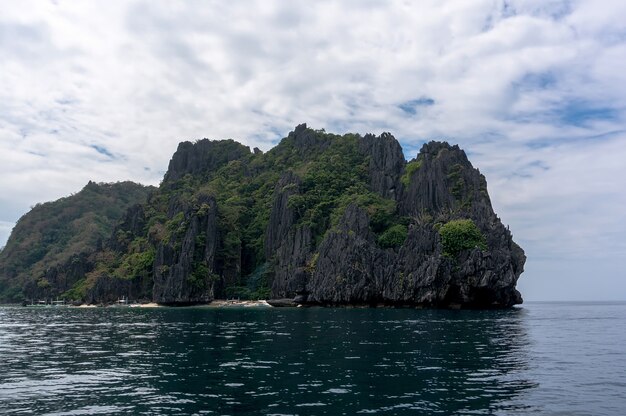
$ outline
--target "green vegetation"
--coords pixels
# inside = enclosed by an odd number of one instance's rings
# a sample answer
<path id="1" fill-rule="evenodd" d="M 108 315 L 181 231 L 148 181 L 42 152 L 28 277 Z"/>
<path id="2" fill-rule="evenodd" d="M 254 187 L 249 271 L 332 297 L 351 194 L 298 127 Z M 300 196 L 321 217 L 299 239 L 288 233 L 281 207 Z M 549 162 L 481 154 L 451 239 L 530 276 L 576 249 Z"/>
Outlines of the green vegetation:
<path id="1" fill-rule="evenodd" d="M 271 291 L 268 285 L 268 275 L 269 271 L 267 262 L 260 266 L 251 274 L 247 277 L 245 285 L 238 285 L 227 287 L 225 291 L 225 296 L 228 298 L 237 298 L 243 300 L 252 300 L 267 299 L 271 296 Z"/>
<path id="2" fill-rule="evenodd" d="M 154 188 L 146 187 L 130 182 L 124 182 L 109 184 L 89 182 L 80 192 L 53 202 L 38 204 L 20 219 L 13 230 L 5 248 L 0 254 L 0 288 L 5 287 L 0 296 L 1 301 L 17 301 L 21 299 L 15 287 L 22 287 L 28 282 L 34 282 L 39 289 L 48 289 L 51 283 L 46 284 L 42 278 L 47 269 L 70 262 L 72 258 L 81 253 L 92 253 L 104 241 L 110 237 L 116 223 L 121 220 L 129 207 L 138 203 L 143 203 Z"/>
<path id="3" fill-rule="evenodd" d="M 90 286 L 86 278 L 84 278 L 77 281 L 70 290 L 66 291 L 61 297 L 66 300 L 74 301 L 75 300 L 77 301 L 83 299 L 86 295 L 87 291 Z"/>
<path id="4" fill-rule="evenodd" d="M 486 250 L 487 246 L 485 237 L 471 219 L 460 219 L 450 221 L 440 227 L 439 232 L 442 242 L 444 254 L 451 257 L 456 257 L 461 251 L 469 249 L 478 248 L 482 250 Z"/>
<path id="5" fill-rule="evenodd" d="M 348 195 L 360 194 L 366 192 L 367 182 L 367 160 L 358 150 L 358 142 L 356 136 L 347 136 L 342 139 L 338 137 L 332 137 L 330 146 L 318 156 L 314 163 L 310 162 L 300 167 L 303 171 L 301 193 L 291 196 L 289 200 L 289 206 L 297 212 L 299 218 L 298 222 L 311 228 L 315 237 L 321 237 L 330 225 L 331 215 L 335 209 L 342 205 L 340 199 Z"/>
<path id="6" fill-rule="evenodd" d="M 396 219 L 396 206 L 395 201 L 384 198 L 368 190 L 364 184 L 358 184 L 360 185 L 348 188 L 341 197 L 337 198 L 335 202 L 336 206 L 330 217 L 331 221 L 331 225 L 335 226 L 350 204 L 354 204 L 366 210 L 370 219 L 370 226 L 375 233 L 380 233 L 390 226 Z"/>
<path id="7" fill-rule="evenodd" d="M 407 227 L 402 224 L 397 224 L 390 227 L 386 230 L 379 236 L 378 241 L 379 245 L 384 248 L 395 248 L 400 246 L 404 243 L 406 239 L 408 234 Z"/>
<path id="8" fill-rule="evenodd" d="M 155 248 L 150 245 L 145 237 L 136 237 L 129 245 L 129 251 L 126 255 L 122 257 L 120 266 L 111 273 L 119 278 L 126 279 L 133 279 L 145 277 L 151 274 L 155 256 Z"/>
<path id="9" fill-rule="evenodd" d="M 461 199 L 463 195 L 463 191 L 465 184 L 463 180 L 462 175 L 463 167 L 459 164 L 455 164 L 450 168 L 448 173 L 447 178 L 451 187 L 451 192 L 457 199 Z"/>
<path id="10" fill-rule="evenodd" d="M 418 160 L 413 160 L 407 163 L 404 175 L 401 177 L 401 181 L 403 185 L 408 186 L 410 182 L 410 179 L 415 171 L 417 171 L 422 165 L 422 160 L 420 159 L 416 159 Z"/>

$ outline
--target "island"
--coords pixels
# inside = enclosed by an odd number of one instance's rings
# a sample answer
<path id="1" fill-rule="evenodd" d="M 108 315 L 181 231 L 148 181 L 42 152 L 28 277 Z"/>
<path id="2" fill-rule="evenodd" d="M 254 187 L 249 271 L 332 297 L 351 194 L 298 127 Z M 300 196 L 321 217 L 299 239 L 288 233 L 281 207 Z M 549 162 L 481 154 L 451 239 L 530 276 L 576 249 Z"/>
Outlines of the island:
<path id="1" fill-rule="evenodd" d="M 207 303 L 219 299 L 265 299 L 276 304 L 336 306 L 377 306 L 454 308 L 507 308 L 523 301 L 515 286 L 527 260 L 522 249 L 513 241 L 512 234 L 493 211 L 485 179 L 458 146 L 436 141 L 426 142 L 413 160 L 406 160 L 399 142 L 390 134 L 333 134 L 299 125 L 267 153 L 230 140 L 202 140 L 180 143 L 158 188 L 129 183 L 105 184 L 90 182 L 80 192 L 57 201 L 37 205 L 19 220 L 0 256 L 0 302 L 18 302 L 56 297 L 74 303 L 107 304 L 123 299 L 175 306 Z"/>

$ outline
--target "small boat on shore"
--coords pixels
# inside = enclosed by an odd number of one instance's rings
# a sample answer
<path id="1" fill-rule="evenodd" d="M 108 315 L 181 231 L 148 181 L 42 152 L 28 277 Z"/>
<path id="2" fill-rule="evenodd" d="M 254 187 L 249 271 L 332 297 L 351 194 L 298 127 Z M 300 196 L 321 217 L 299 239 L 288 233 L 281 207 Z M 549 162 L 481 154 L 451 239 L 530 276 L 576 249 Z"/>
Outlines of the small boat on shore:
<path id="1" fill-rule="evenodd" d="M 27 302 L 23 303 L 23 306 L 34 307 L 59 307 L 68 306 L 65 300 L 59 300 L 58 298 L 55 300 L 38 300 L 36 301 L 33 299 L 30 304 L 26 303 Z"/>

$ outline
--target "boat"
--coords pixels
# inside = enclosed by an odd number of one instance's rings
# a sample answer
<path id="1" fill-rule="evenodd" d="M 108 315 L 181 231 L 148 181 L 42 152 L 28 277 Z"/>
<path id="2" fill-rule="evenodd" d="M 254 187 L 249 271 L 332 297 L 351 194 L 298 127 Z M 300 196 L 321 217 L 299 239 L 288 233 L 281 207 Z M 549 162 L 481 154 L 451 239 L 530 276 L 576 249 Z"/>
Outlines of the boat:
<path id="1" fill-rule="evenodd" d="M 122 297 L 116 301 L 115 306 L 127 306 L 129 305 L 129 301 L 127 297 Z"/>

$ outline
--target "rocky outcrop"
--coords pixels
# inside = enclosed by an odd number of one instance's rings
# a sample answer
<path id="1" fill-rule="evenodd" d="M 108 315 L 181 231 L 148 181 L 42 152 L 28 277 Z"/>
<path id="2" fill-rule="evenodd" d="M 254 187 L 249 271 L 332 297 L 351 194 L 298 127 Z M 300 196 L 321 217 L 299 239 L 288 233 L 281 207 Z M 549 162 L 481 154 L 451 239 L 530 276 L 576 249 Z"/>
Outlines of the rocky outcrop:
<path id="1" fill-rule="evenodd" d="M 493 211 L 488 194 L 485 177 L 471 165 L 464 152 L 457 146 L 452 146 L 446 143 L 431 142 L 423 146 L 417 160 L 421 161 L 421 166 L 413 173 L 400 205 L 403 214 L 422 219 L 429 217 L 440 223 L 454 219 L 469 218 L 476 224 L 486 238 L 488 250 L 484 252 L 477 250 L 461 253 L 458 259 L 454 259 L 452 275 L 454 279 L 448 298 L 458 303 L 475 305 L 490 304 L 507 306 L 521 302 L 521 295 L 515 289 L 516 282 L 522 272 L 526 258 L 523 251 L 512 239 L 511 233 L 502 223 Z M 413 270 L 416 265 L 409 262 L 405 269 Z M 463 284 L 458 282 L 467 281 Z"/>
<path id="2" fill-rule="evenodd" d="M 267 259 L 271 258 L 279 247 L 284 243 L 287 236 L 296 219 L 294 210 L 288 206 L 290 196 L 298 194 L 301 181 L 300 178 L 291 171 L 287 171 L 282 175 L 277 184 L 274 191 L 274 198 L 270 214 L 269 222 L 266 230 L 265 239 L 265 255 Z"/>
<path id="3" fill-rule="evenodd" d="M 359 142 L 359 150 L 369 158 L 369 167 L 368 171 L 370 179 L 370 188 L 375 192 L 386 198 L 395 199 L 399 198 L 400 184 L 400 179 L 406 163 L 401 147 L 397 140 L 389 133 L 384 133 L 380 136 L 375 136 L 371 134 L 365 135 Z"/>
<path id="4" fill-rule="evenodd" d="M 272 295 L 277 298 L 300 295 L 305 292 L 306 283 L 309 277 L 310 271 L 307 265 L 312 258 L 313 242 L 312 234 L 310 228 L 304 225 L 300 225 L 293 228 L 289 231 L 284 241 L 277 250 L 275 259 L 274 278 L 271 285 Z"/>
<path id="5" fill-rule="evenodd" d="M 471 165 L 464 152 L 457 146 L 452 146 L 444 142 L 431 142 L 423 145 L 417 158 L 407 164 L 407 173 L 408 185 L 404 187 L 404 192 L 400 201 L 401 214 L 414 216 L 424 214 L 436 214 L 444 212 L 461 211 L 466 214 L 470 213 L 478 219 L 490 222 L 495 218 L 487 192 L 486 180 L 482 174 Z M 418 167 L 410 171 L 408 167 L 413 164 Z"/>
<path id="6" fill-rule="evenodd" d="M 130 207 L 126 212 L 121 222 L 116 225 L 110 237 L 106 243 L 109 248 L 115 251 L 121 252 L 126 250 L 131 239 L 130 236 L 139 236 L 143 235 L 146 224 L 146 219 L 143 205 L 138 204 Z"/>
<path id="7" fill-rule="evenodd" d="M 289 170 L 281 178 L 278 182 L 274 192 L 274 199 L 265 238 L 265 257 L 272 262 L 274 267 L 274 276 L 271 283 L 272 294 L 276 297 L 283 297 L 303 292 L 308 278 L 308 272 L 306 268 L 307 261 L 311 256 L 312 248 L 312 232 L 306 225 L 296 225 L 297 214 L 289 205 L 289 197 L 299 194 L 300 178 Z"/>
<path id="8" fill-rule="evenodd" d="M 146 302 L 151 300 L 151 282 L 138 279 L 127 280 L 105 275 L 98 278 L 90 289 L 83 300 L 89 304 L 113 304 L 122 299 L 128 299 L 139 302 Z"/>
<path id="9" fill-rule="evenodd" d="M 318 132 L 307 127 L 306 122 L 297 126 L 294 131 L 289 133 L 288 137 L 286 138 L 286 142 L 292 145 L 301 159 L 310 159 L 312 155 L 321 153 L 331 145 L 332 139 L 328 136 L 324 134 L 318 134 Z"/>
<path id="10" fill-rule="evenodd" d="M 178 180 L 187 174 L 196 175 L 201 175 L 208 172 L 212 172 L 231 161 L 244 159 L 250 156 L 251 152 L 249 147 L 243 145 L 232 140 L 226 140 L 212 141 L 207 139 L 203 139 L 193 143 L 186 141 L 180 143 L 169 164 L 167 172 L 164 178 L 164 182 L 169 182 Z"/>
<path id="11" fill-rule="evenodd" d="M 382 249 L 377 245 L 375 237 L 369 228 L 369 219 L 366 212 L 352 204 L 346 211 L 339 227 L 328 234 L 320 246 L 315 269 L 306 286 L 306 297 L 303 303 L 328 305 L 356 304 L 361 305 L 422 306 L 433 307 L 507 307 L 521 302 L 521 296 L 514 288 L 520 271 L 518 247 L 511 251 L 500 248 L 487 252 L 476 249 L 464 251 L 455 259 L 442 254 L 439 235 L 430 225 L 412 227 L 404 244 L 398 250 Z"/>
<path id="12" fill-rule="evenodd" d="M 384 196 L 398 195 L 398 205 L 401 213 L 412 218 L 406 242 L 396 249 L 382 249 L 371 230 L 367 213 L 356 205 L 352 205 L 346 210 L 337 227 L 328 233 L 319 247 L 315 264 L 306 283 L 304 303 L 337 305 L 354 304 L 420 305 L 434 307 L 506 307 L 523 302 L 515 286 L 525 263 L 524 253 L 492 210 L 484 176 L 472 167 L 463 151 L 446 143 L 432 142 L 424 145 L 417 158 L 406 185 L 400 188 L 398 174 L 380 175 L 381 169 L 374 169 L 372 188 Z M 453 257 L 444 254 L 437 227 L 453 219 L 472 219 L 486 238 L 488 250 L 468 249 Z M 398 168 L 396 163 L 381 164 L 377 162 L 372 166 L 389 166 L 388 173 Z M 395 160 L 395 156 L 376 155 L 377 160 Z M 395 153 L 394 148 L 381 145 L 378 150 Z M 393 193 L 394 189 L 403 189 L 399 194 Z M 282 286 L 290 287 L 288 281 Z"/>
<path id="13" fill-rule="evenodd" d="M 154 265 L 153 301 L 163 304 L 189 304 L 207 302 L 213 299 L 216 280 L 215 271 L 215 257 L 217 246 L 217 204 L 215 199 L 208 197 L 198 201 L 198 205 L 188 209 L 178 225 L 178 228 L 168 241 L 164 241 L 158 244 Z"/>
<path id="14" fill-rule="evenodd" d="M 274 190 L 273 201 L 265 236 L 265 255 L 274 271 L 271 286 L 272 298 L 294 298 L 305 304 L 343 305 L 347 304 L 444 307 L 507 307 L 521 302 L 521 297 L 515 286 L 525 262 L 524 252 L 513 242 L 511 235 L 492 210 L 484 176 L 472 166 L 460 147 L 438 142 L 431 142 L 424 145 L 416 159 L 406 164 L 397 141 L 389 133 L 377 137 L 369 134 L 358 140 L 358 150 L 367 157 L 369 188 L 384 198 L 396 201 L 398 214 L 409 219 L 408 235 L 403 244 L 394 248 L 382 248 L 372 229 L 368 212 L 356 203 L 349 205 L 335 226 L 328 230 L 319 244 L 306 222 L 299 221 L 299 215 L 289 203 L 290 198 L 302 195 L 302 180 L 293 171 L 283 173 Z M 471 219 L 485 237 L 488 249 L 467 249 L 454 256 L 445 253 L 438 230 L 441 225 L 455 219 Z M 299 126 L 290 136 L 297 154 L 302 155 L 323 151 L 326 146 L 324 138 L 304 126 Z"/>
<path id="15" fill-rule="evenodd" d="M 313 274 L 306 286 L 306 302 L 324 304 L 375 304 L 382 300 L 382 289 L 385 283 L 386 269 L 393 266 L 392 257 L 382 249 L 375 246 L 373 233 L 369 230 L 369 219 L 365 211 L 353 204 L 348 207 L 343 216 L 337 229 L 330 231 L 320 246 Z"/>

